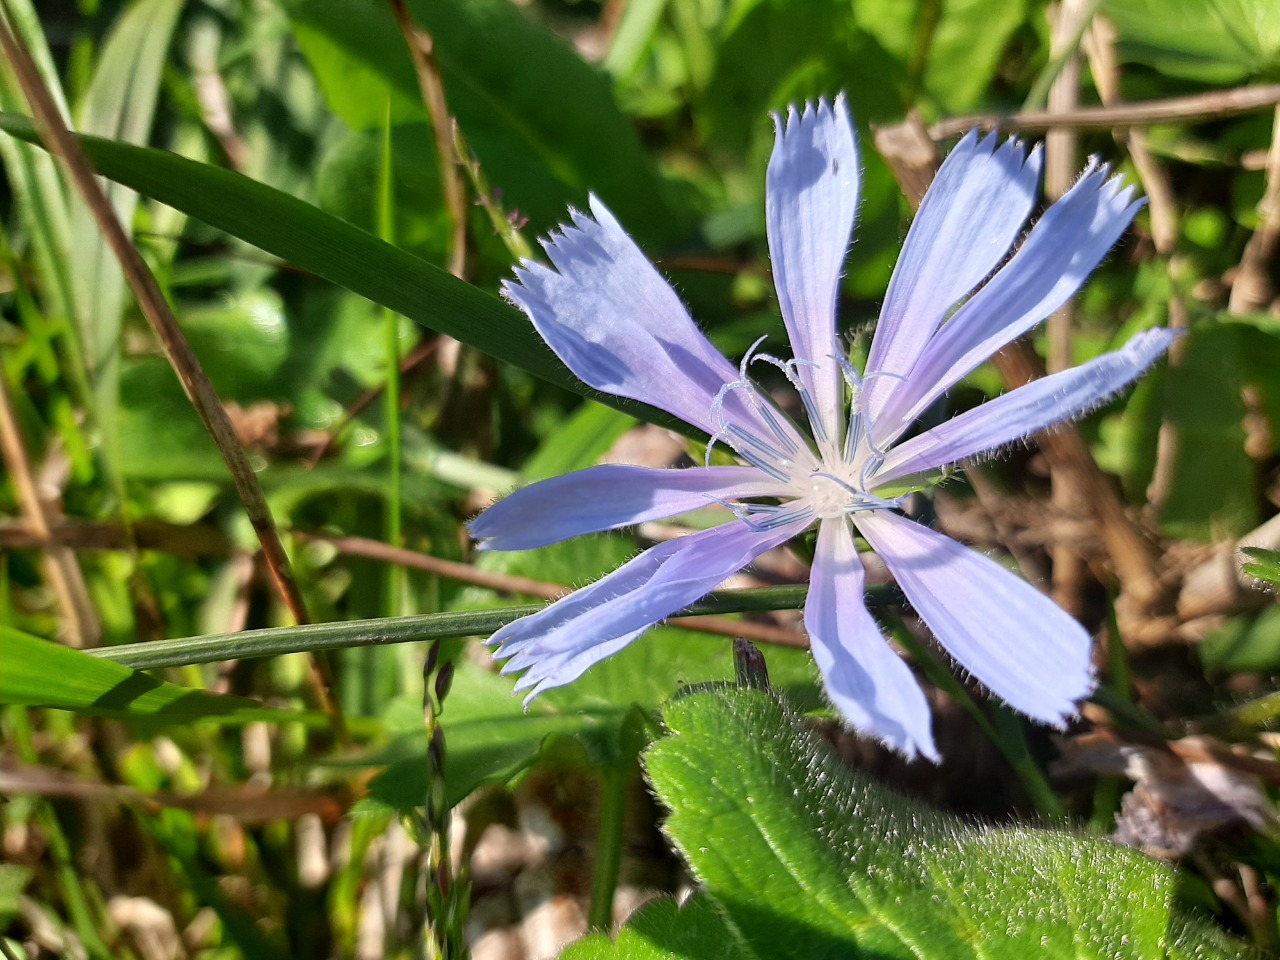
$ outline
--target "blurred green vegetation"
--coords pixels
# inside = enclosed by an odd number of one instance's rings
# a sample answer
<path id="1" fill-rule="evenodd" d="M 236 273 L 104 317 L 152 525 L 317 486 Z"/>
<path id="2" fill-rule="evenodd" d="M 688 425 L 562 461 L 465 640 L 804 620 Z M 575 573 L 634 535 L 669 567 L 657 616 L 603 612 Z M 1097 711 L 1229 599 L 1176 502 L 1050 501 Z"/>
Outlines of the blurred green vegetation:
<path id="1" fill-rule="evenodd" d="M 517 483 L 594 464 L 645 412 L 586 399 L 496 289 L 521 253 L 596 193 L 662 268 L 712 339 L 732 357 L 782 326 L 770 286 L 764 229 L 764 167 L 774 139 L 770 111 L 846 91 L 863 143 L 863 204 L 842 290 L 841 320 L 854 337 L 871 328 L 911 213 L 872 132 L 915 113 L 924 122 L 1041 108 L 1068 52 L 1082 56 L 1079 105 L 1218 94 L 1280 82 L 1280 5 L 1274 0 L 1097 0 L 1090 32 L 1056 29 L 1045 4 L 1024 0 L 416 0 L 408 8 L 430 43 L 450 117 L 432 117 L 392 6 L 372 0 L 6 0 L 9 17 L 77 131 L 194 160 L 199 168 L 107 143 L 94 149 L 107 191 L 234 420 L 282 531 L 311 617 L 319 624 L 495 608 L 541 599 L 369 554 L 380 544 L 502 575 L 576 586 L 635 551 L 630 535 L 596 536 L 526 554 L 474 556 L 463 522 Z M 290 625 L 224 466 L 82 203 L 44 151 L 0 132 L 4 233 L 0 256 L 0 359 L 7 441 L 0 493 L 1 730 L 0 937 L 33 957 L 415 957 L 425 878 L 412 855 L 387 876 L 399 815 L 419 805 L 426 786 L 421 644 L 360 645 L 353 627 L 330 654 L 350 743 L 318 720 L 319 696 L 302 655 L 174 667 L 149 678 L 49 644 L 93 648 Z M 1044 559 L 1064 528 L 1086 560 L 1081 615 L 1109 644 L 1103 691 L 1076 734 L 1124 747 L 1212 734 L 1274 811 L 1280 629 L 1264 594 L 1247 587 L 1214 605 L 1194 591 L 1219 546 L 1231 580 L 1237 540 L 1272 547 L 1280 492 L 1280 332 L 1275 257 L 1256 240 L 1280 231 L 1275 111 L 1269 107 L 1116 130 L 1098 123 L 1078 133 L 1072 172 L 1097 153 L 1154 198 L 1076 302 L 1069 345 L 1077 362 L 1170 318 L 1189 327 L 1176 362 L 1080 425 L 1093 454 L 1155 546 L 1162 601 L 1138 614 L 1109 604 L 1123 589 L 1087 516 L 1052 514 L 1043 459 L 1021 451 L 988 466 L 996 504 L 960 477 L 945 489 L 951 518 L 1002 513 L 1020 550 Z M 532 792 L 582 780 L 631 783 L 573 841 L 578 881 L 555 891 L 587 904 L 593 855 L 622 845 L 621 796 L 659 847 L 635 758 L 661 730 L 657 707 L 685 687 L 734 677 L 728 638 L 666 626 L 524 712 L 475 639 L 449 638 L 442 655 L 458 667 L 443 713 L 450 803 L 469 795 L 470 845 L 491 822 L 514 824 Z M 878 755 L 868 762 L 898 785 L 958 811 L 1003 817 L 1036 812 L 1004 758 L 1017 749 L 1042 771 L 1058 748 L 983 702 L 998 749 L 953 708 L 956 739 L 941 770 L 917 771 Z M 1280 851 L 1267 831 L 1241 825 L 1188 855 L 1178 893 L 1260 947 L 1275 947 Z M 1072 818 L 1110 833 L 1129 781 L 1079 765 L 1051 782 Z M 770 677 L 801 709 L 823 712 L 808 654 L 769 647 Z M 671 854 L 632 843 L 623 868 L 670 893 L 681 880 Z M 175 952 L 159 954 L 125 907 L 144 897 L 171 919 Z M 0 62 L 0 127 L 19 133 L 29 109 L 9 62 Z M 466 196 L 461 252 L 440 174 L 458 160 Z M 1004 388 L 988 368 L 955 392 L 942 416 Z M 1232 289 L 1246 275 L 1264 294 L 1246 299 Z"/>

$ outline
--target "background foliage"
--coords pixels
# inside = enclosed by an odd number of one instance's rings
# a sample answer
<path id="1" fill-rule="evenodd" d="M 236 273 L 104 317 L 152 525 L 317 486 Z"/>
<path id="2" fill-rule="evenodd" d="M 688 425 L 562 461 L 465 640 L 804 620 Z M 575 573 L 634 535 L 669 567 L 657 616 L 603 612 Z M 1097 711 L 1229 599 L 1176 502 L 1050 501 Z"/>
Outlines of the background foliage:
<path id="1" fill-rule="evenodd" d="M 407 5 L 327 0 L 4 0 L 7 16 L 103 177 L 104 188 L 228 410 L 289 550 L 310 627 L 282 604 L 231 478 L 79 195 L 38 145 L 13 61 L 0 62 L 4 237 L 0 253 L 0 385 L 5 475 L 0 487 L 0 785 L 0 942 L 11 955 L 107 958 L 414 957 L 433 901 L 430 845 L 453 807 L 454 861 L 471 869 L 473 901 L 451 923 L 481 957 L 544 957 L 657 893 L 614 937 L 594 932 L 564 957 L 937 956 L 1233 956 L 1277 946 L 1276 746 L 1280 643 L 1275 552 L 1238 555 L 1238 545 L 1277 549 L 1280 312 L 1273 294 L 1280 223 L 1280 8 L 1274 0 L 1101 0 L 1049 9 L 1033 0 L 427 0 Z M 1043 135 L 1032 115 L 1087 107 L 1202 97 L 1128 124 L 1087 117 L 1049 170 L 1053 191 L 1097 153 L 1142 185 L 1151 203 L 1066 316 L 1033 343 L 1052 365 L 1088 359 L 1153 323 L 1189 327 L 1175 361 L 1081 426 L 1083 460 L 1098 464 L 1143 549 L 1128 557 L 1054 457 L 1023 450 L 954 479 L 927 509 L 938 524 L 1041 580 L 1099 636 L 1100 689 L 1076 728 L 1052 739 L 958 681 L 883 587 L 874 608 L 929 684 L 945 764 L 908 766 L 841 731 L 824 704 L 806 651 L 762 642 L 768 671 L 735 668 L 728 631 L 793 640 L 805 569 L 784 556 L 696 612 L 721 618 L 669 624 L 524 711 L 477 641 L 558 589 L 591 581 L 664 529 L 588 538 L 523 554 L 474 556 L 463 521 L 513 485 L 614 458 L 667 466 L 699 442 L 637 424 L 661 415 L 583 391 L 496 291 L 512 264 L 594 191 L 669 275 L 712 339 L 731 356 L 780 327 L 765 255 L 763 188 L 773 109 L 846 90 L 863 140 L 864 196 L 840 311 L 861 350 L 911 214 L 897 181 L 906 154 L 874 151 L 875 131 L 917 115 L 944 149 L 965 115 L 1021 115 L 1025 137 Z M 999 371 L 982 369 L 949 398 L 946 416 L 1004 388 Z M 438 719 L 447 745 L 442 773 L 428 733 Z M 325 664 L 342 725 L 325 714 Z"/>

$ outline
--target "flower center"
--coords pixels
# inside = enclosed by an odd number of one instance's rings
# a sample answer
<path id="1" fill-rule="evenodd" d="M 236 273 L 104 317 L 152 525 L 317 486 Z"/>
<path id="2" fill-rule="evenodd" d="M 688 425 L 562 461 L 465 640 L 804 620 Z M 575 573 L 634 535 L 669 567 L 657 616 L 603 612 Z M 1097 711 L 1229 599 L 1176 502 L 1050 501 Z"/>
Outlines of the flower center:
<path id="1" fill-rule="evenodd" d="M 857 510 L 866 496 L 865 492 L 859 491 L 851 478 L 843 478 L 833 473 L 821 472 L 813 472 L 803 483 L 807 489 L 804 495 L 817 518 L 822 519 L 833 518 Z"/>
<path id="2" fill-rule="evenodd" d="M 888 499 L 870 492 L 868 482 L 884 459 L 869 439 L 859 401 L 861 380 L 849 364 L 841 366 L 855 398 L 846 414 L 843 444 L 831 435 L 801 377 L 797 373 L 798 361 L 783 362 L 766 354 L 755 354 L 758 340 L 741 362 L 739 379 L 722 387 L 714 401 L 712 415 L 719 427 L 707 449 L 706 465 L 710 467 L 712 446 L 719 440 L 729 445 L 740 458 L 784 486 L 788 494 L 779 496 L 781 503 L 719 502 L 755 529 L 767 530 L 800 520 L 832 519 L 863 511 L 899 508 L 902 498 Z M 746 372 L 750 362 L 765 361 L 782 369 L 802 400 L 813 431 L 812 447 L 790 428 L 788 422 L 761 393 Z"/>

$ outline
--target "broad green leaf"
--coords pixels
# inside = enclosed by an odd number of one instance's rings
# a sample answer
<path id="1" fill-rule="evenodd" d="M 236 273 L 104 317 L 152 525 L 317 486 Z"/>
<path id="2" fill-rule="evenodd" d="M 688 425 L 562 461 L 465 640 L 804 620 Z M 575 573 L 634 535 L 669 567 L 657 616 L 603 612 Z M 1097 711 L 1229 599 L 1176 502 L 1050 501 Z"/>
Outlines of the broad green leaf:
<path id="1" fill-rule="evenodd" d="M 898 120 L 904 105 L 905 73 L 901 62 L 889 55 L 877 38 L 859 25 L 852 5 L 834 0 L 752 0 L 735 5 L 734 14 L 720 25 L 714 73 L 708 86 L 702 114 L 719 144 L 740 155 L 752 144 L 762 152 L 772 146 L 772 126 L 762 121 L 768 111 L 848 90 L 851 110 L 860 122 Z"/>
<path id="2" fill-rule="evenodd" d="M 619 437 L 635 424 L 635 420 L 616 410 L 588 400 L 560 426 L 551 440 L 543 445 L 524 465 L 521 474 L 530 481 L 561 475 L 589 467 L 597 463 Z"/>
<path id="3" fill-rule="evenodd" d="M 1153 958 L 1193 955 L 1206 959 L 1247 956 L 1245 946 L 1214 935 L 1181 913 L 1174 900 L 1175 875 L 1169 868 L 1134 851 L 1097 838 L 1047 830 L 976 826 L 901 798 L 845 765 L 771 693 L 728 688 L 693 692 L 671 702 L 663 711 L 669 734 L 649 749 L 646 766 L 657 795 L 672 810 L 665 828 L 731 931 L 723 953 L 775 958 L 991 958 Z M 715 955 L 690 949 L 664 952 L 624 930 L 614 952 L 593 940 L 571 957 L 699 957 Z M 707 920 L 675 914 L 671 923 L 686 943 L 698 943 Z"/>
<path id="4" fill-rule="evenodd" d="M 747 174 L 735 179 L 732 206 L 720 210 L 703 228 L 713 245 L 724 246 L 763 239 L 765 231 L 763 170 L 773 145 L 773 127 L 765 119 L 769 111 L 785 111 L 791 105 L 847 91 L 850 109 L 861 132 L 862 189 L 856 239 L 842 287 L 847 296 L 875 300 L 882 296 L 903 236 L 901 194 L 886 165 L 870 145 L 869 124 L 895 122 L 904 112 L 907 80 L 902 63 L 887 52 L 875 36 L 860 26 L 854 12 L 859 5 L 838 0 L 743 0 L 724 18 L 715 37 L 714 70 L 696 116 L 714 147 L 735 163 L 748 156 Z M 873 318 L 845 313 L 841 322 L 852 327 Z"/>
<path id="5" fill-rule="evenodd" d="M 433 262 L 444 262 L 451 236 L 449 215 L 442 201 L 440 177 L 433 130 L 424 120 L 392 127 L 392 192 L 395 198 L 393 235 L 396 245 Z M 344 131 L 328 144 L 320 158 L 316 178 L 317 204 L 322 208 L 378 236 L 378 197 L 382 160 L 382 129 Z"/>
<path id="6" fill-rule="evenodd" d="M 1171 537 L 1210 540 L 1242 535 L 1259 524 L 1257 464 L 1246 450 L 1244 425 L 1248 411 L 1244 394 L 1248 387 L 1258 398 L 1258 413 L 1267 420 L 1273 433 L 1280 422 L 1280 396 L 1275 389 L 1273 372 L 1280 363 L 1280 333 L 1245 322 L 1223 321 L 1195 328 L 1185 339 L 1178 364 L 1158 368 L 1137 386 L 1118 429 L 1109 439 L 1119 447 L 1112 459 L 1122 466 L 1125 485 L 1132 498 L 1140 499 L 1151 478 L 1158 449 L 1157 436 L 1162 424 L 1169 432 L 1167 487 L 1156 513 L 1162 532 Z"/>
<path id="7" fill-rule="evenodd" d="M 570 945 L 560 955 L 560 960 L 683 960 L 750 960 L 755 956 L 740 945 L 735 934 L 705 895 L 696 893 L 683 904 L 664 898 L 651 901 L 631 916 L 620 931 L 616 943 L 603 933 L 592 934 Z"/>
<path id="8" fill-rule="evenodd" d="M 977 108 L 995 76 L 1011 38 L 1027 17 L 1027 0 L 954 0 L 940 5 L 939 17 L 931 35 L 920 84 L 921 90 L 943 114 L 963 113 Z M 901 63 L 910 64 L 931 0 L 868 0 L 852 5 L 858 23 Z"/>
<path id="9" fill-rule="evenodd" d="M 240 723 L 256 721 L 328 722 L 321 715 L 264 708 L 250 699 L 184 688 L 70 648 L 6 627 L 0 627 L 0 703 L 65 709 L 86 715 L 172 724 L 189 724 L 195 722 Z"/>
<path id="10" fill-rule="evenodd" d="M 689 430 L 658 410 L 608 395 L 595 394 L 569 373 L 542 342 L 524 316 L 495 297 L 450 275 L 445 271 L 303 201 L 227 170 L 188 160 L 177 155 L 83 135 L 78 139 L 102 174 L 426 326 L 522 368 L 543 379 L 645 419 Z M 32 143 L 37 140 L 28 120 L 12 114 L 0 114 L 0 130 Z"/>
<path id="11" fill-rule="evenodd" d="M 1160 506 L 1158 518 L 1162 531 L 1174 537 L 1208 540 L 1225 535 L 1241 535 L 1257 526 L 1256 467 L 1244 449 L 1244 403 L 1239 326 L 1231 325 L 1192 331 L 1179 363 L 1163 371 L 1166 421 L 1178 437 L 1168 498 Z"/>
<path id="12" fill-rule="evenodd" d="M 120 366 L 120 407 L 116 426 L 123 474 L 130 479 L 173 479 L 224 482 L 228 479 L 225 463 L 166 361 L 158 357 L 127 358 Z"/>
<path id="13" fill-rule="evenodd" d="M 1274 0 L 1103 0 L 1102 9 L 1117 27 L 1120 53 L 1128 61 L 1146 64 L 1168 75 L 1209 83 L 1231 84 L 1259 75 L 1274 77 L 1280 70 L 1280 12 Z"/>
<path id="14" fill-rule="evenodd" d="M 545 230 L 565 218 L 569 203 L 582 207 L 590 190 L 598 194 L 630 230 L 649 240 L 677 235 L 688 220 L 663 200 L 663 190 L 642 149 L 638 135 L 614 103 L 607 74 L 586 63 L 563 42 L 506 0 L 425 0 L 409 3 L 413 15 L 430 34 L 449 108 L 507 208 L 529 217 L 535 230 Z M 426 117 L 413 64 L 389 6 L 338 0 L 281 0 L 335 112 L 356 130 L 374 129 L 382 123 L 384 104 L 391 99 L 394 123 L 421 121 Z"/>

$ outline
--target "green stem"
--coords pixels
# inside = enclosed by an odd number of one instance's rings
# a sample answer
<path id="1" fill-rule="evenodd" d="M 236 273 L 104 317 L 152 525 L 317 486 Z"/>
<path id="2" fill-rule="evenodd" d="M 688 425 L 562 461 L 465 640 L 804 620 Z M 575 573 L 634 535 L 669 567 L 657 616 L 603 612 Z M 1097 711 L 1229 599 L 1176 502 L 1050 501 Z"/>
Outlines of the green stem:
<path id="1" fill-rule="evenodd" d="M 1094 790 L 1093 811 L 1090 821 L 1090 829 L 1097 834 L 1109 833 L 1115 826 L 1116 812 L 1120 807 L 1123 796 L 1130 788 L 1130 782 L 1124 777 L 1113 775 L 1104 775 L 1099 777 Z"/>
<path id="2" fill-rule="evenodd" d="M 86 652 L 135 669 L 150 669 L 323 650 L 351 648 L 469 636 L 486 636 L 515 619 L 544 609 L 542 604 L 526 604 L 481 611 L 447 612 L 413 616 L 315 624 L 128 644 L 94 649 Z M 692 616 L 799 608 L 808 592 L 806 584 L 775 587 L 718 591 L 674 615 Z M 875 588 L 867 591 L 867 604 L 876 608 L 893 602 L 900 596 L 895 589 Z"/>
<path id="3" fill-rule="evenodd" d="M 617 887 L 623 844 L 626 803 L 633 761 L 628 755 L 605 767 L 603 771 L 603 784 L 600 823 L 588 917 L 589 928 L 608 931 L 612 924 L 614 895 Z"/>
<path id="4" fill-rule="evenodd" d="M 385 529 L 386 542 L 397 547 L 402 545 L 400 391 L 399 315 L 384 306 L 383 311 L 386 360 L 385 402 L 386 406 L 386 434 L 389 451 L 387 513 Z M 392 160 L 391 105 L 388 98 L 384 123 L 379 199 L 379 232 L 382 240 L 395 244 L 394 191 Z M 397 565 L 389 565 L 387 573 L 387 612 L 390 617 L 400 615 L 403 595 L 405 570 Z"/>
<path id="5" fill-rule="evenodd" d="M 1107 661 L 1108 665 L 1106 684 L 1117 696 L 1126 700 L 1132 700 L 1132 677 L 1125 644 L 1121 634 L 1115 608 L 1114 597 L 1110 597 L 1108 605 Z"/>

